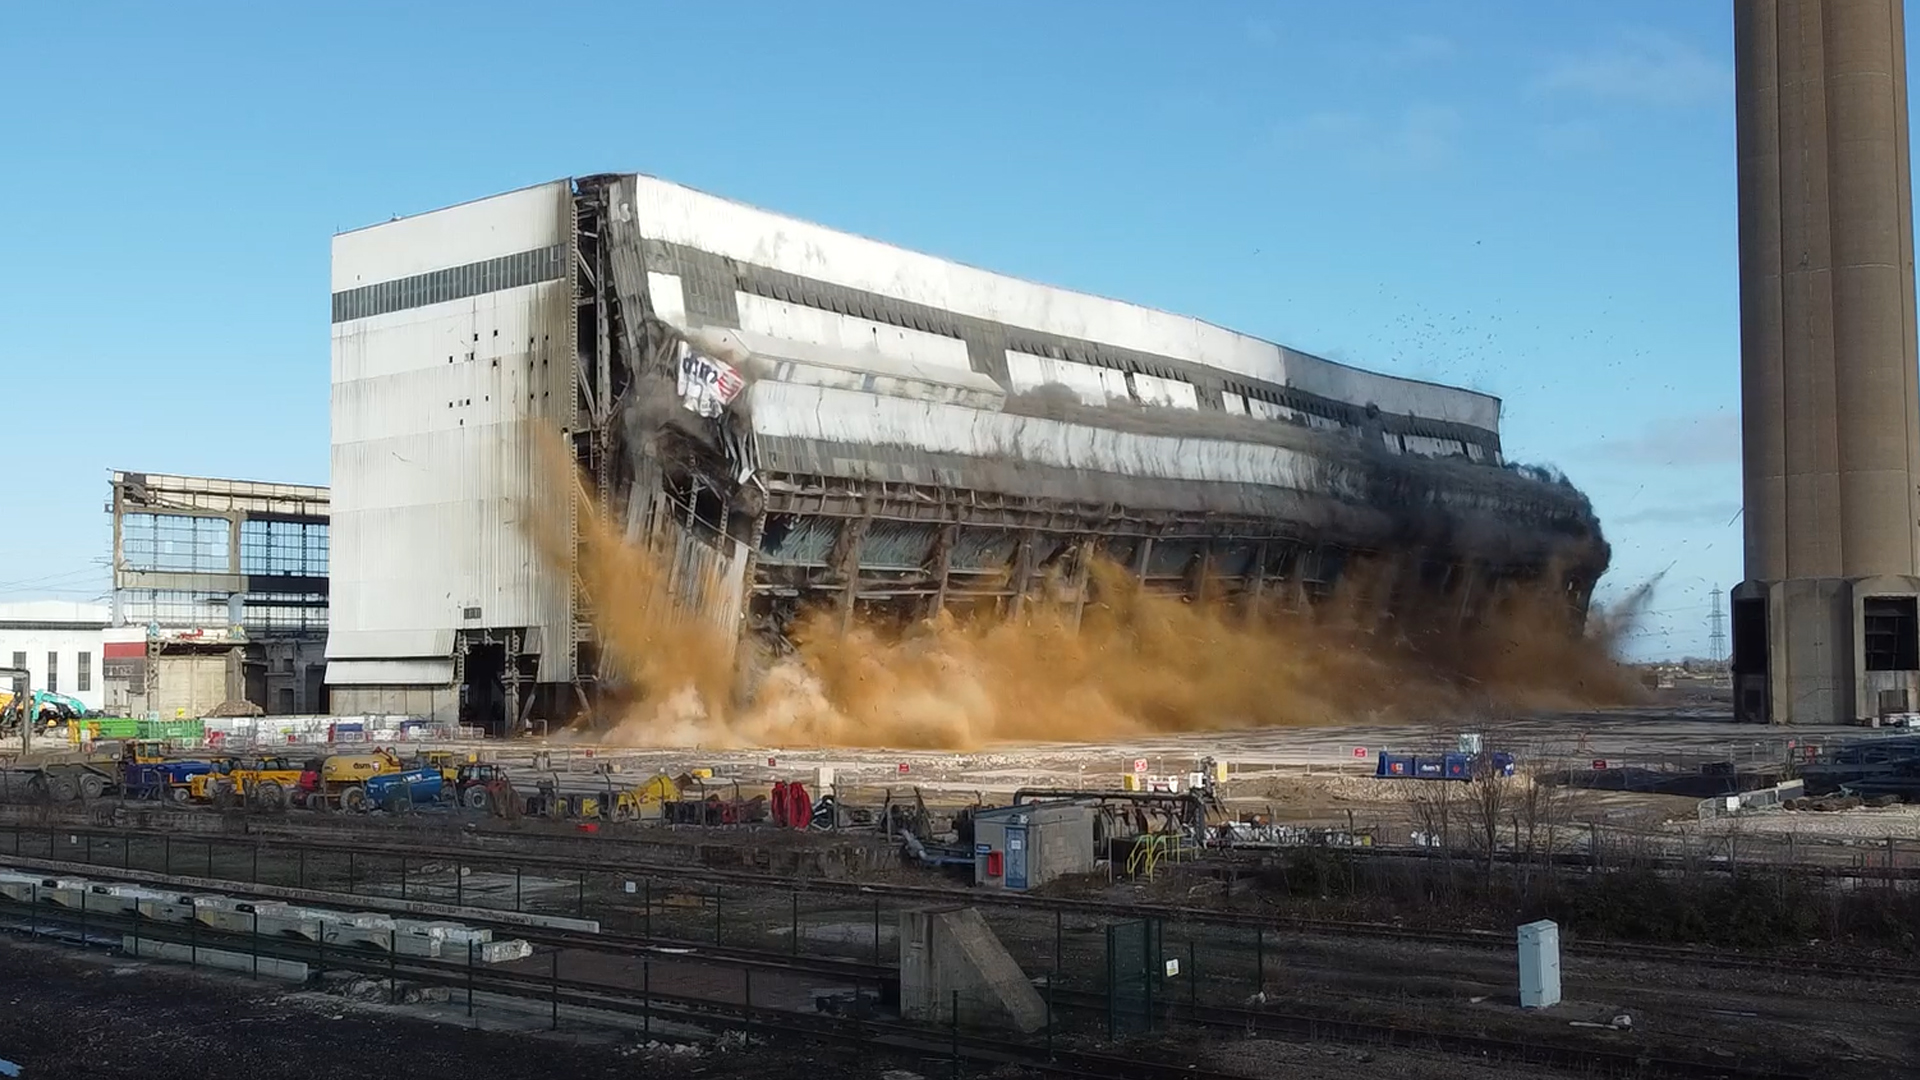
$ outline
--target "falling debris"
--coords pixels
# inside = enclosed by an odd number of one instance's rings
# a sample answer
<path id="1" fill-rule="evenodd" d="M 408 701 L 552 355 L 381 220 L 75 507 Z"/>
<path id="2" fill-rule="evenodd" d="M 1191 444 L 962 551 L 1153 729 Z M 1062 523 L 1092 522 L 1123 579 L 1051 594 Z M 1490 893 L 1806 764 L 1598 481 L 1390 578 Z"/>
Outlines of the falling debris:
<path id="1" fill-rule="evenodd" d="M 663 552 L 627 537 L 583 495 L 578 570 L 617 686 L 605 740 L 626 745 L 852 745 L 955 749 L 1018 741 L 1102 739 L 1125 735 L 1588 706 L 1633 700 L 1637 688 L 1612 658 L 1614 640 L 1644 596 L 1636 595 L 1623 613 L 1598 613 L 1583 630 L 1547 573 L 1539 585 L 1508 584 L 1486 605 L 1480 622 L 1460 627 L 1448 612 L 1383 611 L 1380 581 L 1357 571 L 1322 602 L 1291 610 L 1159 594 L 1110 561 L 1091 565 L 1085 603 L 1050 601 L 1044 584 L 1019 611 L 960 618 L 946 612 L 903 625 L 871 621 L 824 606 L 801 613 L 790 630 L 791 649 L 740 655 L 730 634 L 674 588 Z"/>

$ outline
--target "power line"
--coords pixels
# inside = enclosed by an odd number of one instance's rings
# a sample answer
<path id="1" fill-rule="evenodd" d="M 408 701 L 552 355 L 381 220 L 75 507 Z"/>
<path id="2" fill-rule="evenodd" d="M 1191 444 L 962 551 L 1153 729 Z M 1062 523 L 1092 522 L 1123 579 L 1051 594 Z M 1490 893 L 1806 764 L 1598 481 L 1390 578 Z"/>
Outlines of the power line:
<path id="1" fill-rule="evenodd" d="M 0 595 L 15 595 L 33 593 L 49 593 L 110 590 L 110 585 L 105 582 L 80 580 L 32 586 L 15 589 L 0 588 Z"/>
<path id="2" fill-rule="evenodd" d="M 7 581 L 0 581 L 0 591 L 65 581 L 84 576 L 97 574 L 104 575 L 108 569 L 103 563 L 91 567 L 52 573 Z"/>
<path id="3" fill-rule="evenodd" d="M 1711 612 L 1709 616 L 1709 658 L 1716 666 L 1726 661 L 1726 638 L 1725 619 L 1720 588 L 1717 583 L 1713 587 Z"/>

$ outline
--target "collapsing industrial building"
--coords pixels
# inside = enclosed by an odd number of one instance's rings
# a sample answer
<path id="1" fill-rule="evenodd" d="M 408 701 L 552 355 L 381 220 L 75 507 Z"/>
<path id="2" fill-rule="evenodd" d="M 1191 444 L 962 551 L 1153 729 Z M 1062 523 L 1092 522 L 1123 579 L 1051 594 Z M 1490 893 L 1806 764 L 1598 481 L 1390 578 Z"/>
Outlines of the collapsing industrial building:
<path id="1" fill-rule="evenodd" d="M 742 638 L 776 642 L 802 609 L 898 621 L 945 610 L 1016 612 L 1044 581 L 1053 600 L 1084 603 L 1091 564 L 1108 557 L 1159 589 L 1308 603 L 1363 560 L 1386 568 L 1383 604 L 1429 604 L 1469 620 L 1502 582 L 1553 575 L 1576 625 L 1608 554 L 1586 500 L 1562 479 L 1504 463 L 1497 399 L 1477 392 L 1370 373 L 1177 315 L 1006 277 L 776 215 L 642 175 L 620 174 L 560 181 L 338 235 L 333 250 L 332 583 L 327 682 L 337 712 L 410 712 L 504 727 L 567 715 L 596 699 L 602 666 L 591 604 L 570 567 L 587 498 L 662 551 L 683 599 Z M 563 431 L 585 479 L 578 488 L 554 482 L 537 449 L 543 425 Z M 560 536 L 561 558 L 542 558 L 542 534 Z"/>

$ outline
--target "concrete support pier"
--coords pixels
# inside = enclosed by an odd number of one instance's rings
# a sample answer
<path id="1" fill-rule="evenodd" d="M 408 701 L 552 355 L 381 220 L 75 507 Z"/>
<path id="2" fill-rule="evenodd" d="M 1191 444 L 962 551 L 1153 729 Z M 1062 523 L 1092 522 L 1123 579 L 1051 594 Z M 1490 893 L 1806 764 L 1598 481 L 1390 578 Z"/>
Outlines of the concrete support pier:
<path id="1" fill-rule="evenodd" d="M 930 1023 L 957 1023 L 971 1027 L 1011 1027 L 1023 1033 L 1034 1032 L 1046 1024 L 1046 1003 L 977 910 L 968 906 L 904 911 L 900 917 L 901 963 L 901 1009 L 903 1017 Z"/>

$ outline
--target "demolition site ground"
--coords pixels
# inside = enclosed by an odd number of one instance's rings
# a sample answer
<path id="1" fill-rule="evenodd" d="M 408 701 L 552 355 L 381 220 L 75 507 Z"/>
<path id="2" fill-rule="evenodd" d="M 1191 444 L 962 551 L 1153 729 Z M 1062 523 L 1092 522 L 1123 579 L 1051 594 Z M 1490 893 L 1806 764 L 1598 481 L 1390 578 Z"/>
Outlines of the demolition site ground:
<path id="1" fill-rule="evenodd" d="M 0 911 L 0 997 L 24 1024 L 0 1045 L 29 1075 L 153 1076 L 154 1031 L 180 1032 L 257 1076 L 372 1071 L 417 1046 L 419 1075 L 632 1075 L 639 1058 L 658 1075 L 1030 1076 L 1443 1077 L 1640 1075 L 1851 1078 L 1920 1075 L 1909 1018 L 1920 999 L 1914 879 L 1920 878 L 1920 812 L 1901 806 L 1707 813 L 1699 796 L 1559 786 L 1550 844 L 1503 824 L 1490 850 L 1469 838 L 1468 786 L 1373 779 L 1353 763 L 1352 750 L 1420 749 L 1452 736 L 1437 728 L 1251 732 L 1097 747 L 1048 746 L 969 753 L 631 750 L 548 745 L 551 773 L 587 785 L 610 763 L 629 778 L 711 767 L 710 790 L 762 790 L 769 780 L 830 769 L 843 806 L 904 802 L 917 787 L 935 816 L 976 801 L 1004 805 L 1017 787 L 1112 789 L 1144 757 L 1149 777 L 1185 775 L 1203 753 L 1227 762 L 1226 811 L 1314 830 L 1277 844 L 1184 850 L 1141 861 L 1122 842 L 1099 870 L 1022 894 L 973 888 L 970 874 L 919 867 L 882 830 L 577 824 L 449 812 L 354 816 L 182 809 L 139 803 L 0 806 L 0 866 L 354 908 L 456 910 L 470 922 L 498 918 L 592 919 L 597 934 L 504 923 L 534 954 L 479 973 L 421 963 L 383 971 L 380 957 L 300 953 L 289 943 L 231 940 L 222 948 L 301 958 L 317 973 L 299 990 L 126 958 L 112 950 L 126 927 L 15 909 Z M 1048 1024 L 1034 1035 L 896 1020 L 903 912 L 973 905 L 1046 1001 Z M 1780 757 L 1776 733 L 1735 727 L 1709 709 L 1692 715 L 1592 714 L 1505 725 L 1485 738 L 1555 762 L 1558 774 L 1731 758 L 1762 772 Z M 1564 1000 L 1548 1010 L 1518 1008 L 1512 926 L 1542 915 L 1562 922 Z M 1114 989 L 1112 927 L 1152 922 L 1159 956 L 1175 962 L 1135 1008 Z M 511 769 L 530 769 L 537 746 L 507 742 L 480 749 Z M 1459 800 L 1435 841 L 1438 790 Z M 1796 741 L 1861 734 L 1794 730 Z"/>

